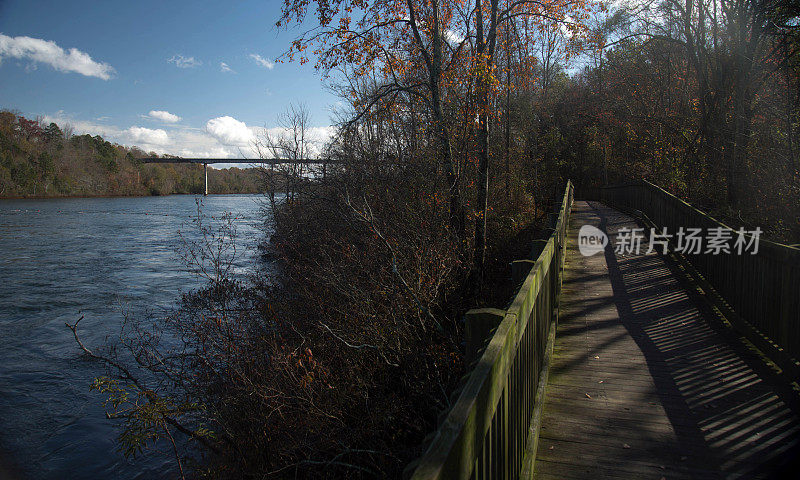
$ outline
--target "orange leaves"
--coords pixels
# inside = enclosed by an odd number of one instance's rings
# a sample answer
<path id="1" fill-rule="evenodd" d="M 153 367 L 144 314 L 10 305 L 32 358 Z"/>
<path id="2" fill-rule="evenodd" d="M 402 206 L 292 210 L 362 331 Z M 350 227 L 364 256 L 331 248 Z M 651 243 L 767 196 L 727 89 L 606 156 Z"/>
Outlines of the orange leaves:
<path id="1" fill-rule="evenodd" d="M 316 360 L 310 348 L 306 347 L 302 352 L 295 351 L 289 352 L 286 356 L 287 363 L 293 367 L 297 373 L 297 381 L 302 388 L 310 388 L 314 382 L 324 379 L 328 374 L 327 370 Z"/>

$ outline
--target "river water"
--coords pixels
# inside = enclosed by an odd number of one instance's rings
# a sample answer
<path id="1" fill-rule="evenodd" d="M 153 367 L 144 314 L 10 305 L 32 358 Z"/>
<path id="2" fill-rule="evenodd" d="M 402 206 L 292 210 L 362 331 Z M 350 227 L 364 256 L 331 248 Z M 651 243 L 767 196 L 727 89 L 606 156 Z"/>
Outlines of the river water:
<path id="1" fill-rule="evenodd" d="M 7 474 L 34 479 L 174 478 L 173 460 L 156 455 L 127 460 L 117 450 L 118 425 L 105 417 L 100 393 L 88 389 L 94 377 L 104 373 L 101 366 L 81 355 L 65 322 L 73 323 L 83 314 L 79 332 L 88 347 L 101 345 L 107 336 L 119 334 L 123 309 L 139 312 L 170 309 L 181 294 L 203 284 L 183 263 L 176 251 L 180 246 L 179 230 L 190 239 L 200 237 L 191 220 L 198 216 L 195 196 L 168 196 L 164 197 L 58 199 L 48 200 L 0 200 L 0 478 Z M 234 214 L 239 256 L 234 263 L 238 274 L 243 275 L 255 262 L 256 245 L 264 234 L 261 197 L 252 195 L 209 196 L 202 200 L 202 214 L 213 222 L 226 212 Z"/>

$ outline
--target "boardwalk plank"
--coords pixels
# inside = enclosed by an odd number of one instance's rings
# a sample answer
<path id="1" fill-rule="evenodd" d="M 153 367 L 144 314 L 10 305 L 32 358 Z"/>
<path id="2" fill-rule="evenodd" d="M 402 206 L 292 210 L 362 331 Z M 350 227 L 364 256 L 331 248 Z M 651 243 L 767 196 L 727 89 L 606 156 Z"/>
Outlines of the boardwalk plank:
<path id="1" fill-rule="evenodd" d="M 572 215 L 556 342 L 542 420 L 542 424 L 534 476 L 541 479 L 620 478 L 792 478 L 791 462 L 800 456 L 800 419 L 786 395 L 741 346 L 733 344 L 712 325 L 692 288 L 680 281 L 664 258 L 657 254 L 619 255 L 614 252 L 616 234 L 620 228 L 637 228 L 633 219 L 596 202 L 575 202 Z M 605 251 L 586 258 L 577 251 L 577 229 L 589 223 L 609 234 L 610 242 Z"/>

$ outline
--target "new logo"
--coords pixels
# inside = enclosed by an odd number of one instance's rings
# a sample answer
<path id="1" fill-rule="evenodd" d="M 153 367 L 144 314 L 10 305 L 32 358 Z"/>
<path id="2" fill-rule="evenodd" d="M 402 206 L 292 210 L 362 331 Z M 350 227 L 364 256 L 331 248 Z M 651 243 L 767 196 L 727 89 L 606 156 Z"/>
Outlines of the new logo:
<path id="1" fill-rule="evenodd" d="M 608 236 L 601 230 L 591 225 L 584 225 L 579 229 L 578 240 L 578 244 L 580 253 L 585 256 L 590 256 L 603 251 L 608 242 Z"/>

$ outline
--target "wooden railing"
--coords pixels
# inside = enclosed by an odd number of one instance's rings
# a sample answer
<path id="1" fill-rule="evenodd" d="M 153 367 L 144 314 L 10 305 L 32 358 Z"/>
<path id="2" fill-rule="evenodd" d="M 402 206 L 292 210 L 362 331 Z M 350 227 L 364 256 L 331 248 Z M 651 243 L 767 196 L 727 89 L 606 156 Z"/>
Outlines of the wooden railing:
<path id="1" fill-rule="evenodd" d="M 700 254 L 688 254 L 683 256 L 700 275 L 705 285 L 710 286 L 732 312 L 732 323 L 760 348 L 765 345 L 768 351 L 764 352 L 793 375 L 797 375 L 797 366 L 800 359 L 800 249 L 771 242 L 760 238 L 756 255 L 750 254 L 752 248 L 740 255 L 732 249 L 730 254 L 707 254 L 705 244 Z M 704 236 L 710 228 L 730 228 L 648 181 L 586 190 L 579 193 L 582 199 L 596 200 L 616 208 L 640 213 L 657 229 L 667 228 L 667 234 L 676 234 L 679 228 L 701 228 Z M 736 229 L 732 229 L 732 246 L 738 236 Z M 777 359 L 770 355 L 770 351 L 777 354 Z"/>
<path id="2" fill-rule="evenodd" d="M 406 469 L 407 475 L 416 480 L 451 479 L 514 479 L 530 475 L 538 436 L 538 423 L 556 327 L 558 298 L 561 287 L 568 224 L 573 198 L 573 185 L 568 181 L 552 234 L 536 260 L 515 261 L 517 276 L 522 267 L 528 264 L 530 269 L 507 310 L 486 309 L 470 311 L 466 316 L 467 344 L 467 359 L 476 359 L 475 366 L 449 412 L 444 415 L 424 454 Z M 477 347 L 475 342 L 490 331 L 485 349 Z"/>

